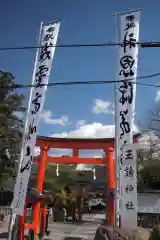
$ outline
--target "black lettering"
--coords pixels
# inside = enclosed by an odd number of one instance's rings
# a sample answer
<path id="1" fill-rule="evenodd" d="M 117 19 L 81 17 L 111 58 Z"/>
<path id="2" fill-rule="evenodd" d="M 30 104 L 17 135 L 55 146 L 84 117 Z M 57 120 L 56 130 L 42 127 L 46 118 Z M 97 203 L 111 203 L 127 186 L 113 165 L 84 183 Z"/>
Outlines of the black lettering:
<path id="1" fill-rule="evenodd" d="M 123 151 L 124 147 L 124 145 L 127 144 L 127 141 L 125 140 L 121 148 L 120 149 L 121 154 L 120 155 L 120 163 L 123 164 L 123 158 L 124 152 L 123 154 L 124 149 Z"/>
<path id="2" fill-rule="evenodd" d="M 120 157 L 120 163 L 123 164 L 123 152 L 121 152 Z"/>
<path id="3" fill-rule="evenodd" d="M 120 111 L 121 120 L 120 125 L 120 129 L 121 127 L 122 133 L 121 132 L 120 137 L 121 139 L 123 135 L 124 136 L 125 133 L 130 133 L 130 126 L 128 122 L 127 122 L 125 117 L 128 113 L 128 110 L 124 111 Z"/>
<path id="4" fill-rule="evenodd" d="M 133 83 L 131 82 L 123 81 L 123 85 L 120 85 L 119 90 L 121 93 L 122 94 L 120 99 L 119 102 L 122 103 L 123 106 L 127 101 L 130 105 L 132 103 L 133 99 Z"/>
<path id="5" fill-rule="evenodd" d="M 133 160 L 134 159 L 132 149 L 128 150 L 126 150 L 125 159 L 126 160 Z"/>
<path id="6" fill-rule="evenodd" d="M 125 48 L 124 49 L 124 53 L 126 53 L 126 52 L 127 47 L 131 48 L 130 49 L 136 46 L 136 39 L 134 38 L 134 34 L 133 33 L 129 33 L 129 34 L 128 36 L 128 32 L 127 32 L 124 37 L 123 44 L 122 42 L 121 47 Z"/>
<path id="7" fill-rule="evenodd" d="M 27 141 L 31 139 L 31 135 L 34 133 L 36 133 L 36 125 L 34 123 L 34 119 L 33 119 L 31 124 L 29 126 L 29 130 L 27 135 L 26 140 Z"/>
<path id="8" fill-rule="evenodd" d="M 130 76 L 134 76 L 134 72 L 133 72 L 132 68 L 135 62 L 135 61 L 132 56 L 124 55 L 126 56 L 123 56 L 120 60 L 120 64 L 123 69 L 120 71 L 119 75 L 124 75 L 125 78 Z"/>
<path id="9" fill-rule="evenodd" d="M 133 166 L 126 166 L 124 170 L 125 172 L 125 176 L 128 177 L 133 177 L 134 175 L 134 171 L 132 167 Z"/>
<path id="10" fill-rule="evenodd" d="M 126 209 L 129 210 L 134 210 L 134 205 L 132 201 L 128 201 L 125 205 Z"/>
<path id="11" fill-rule="evenodd" d="M 47 41 L 46 42 L 53 39 L 53 34 L 51 33 L 47 34 L 44 36 L 44 37 L 43 41 Z"/>
<path id="12" fill-rule="evenodd" d="M 34 106 L 34 110 L 31 111 L 32 114 L 36 114 L 39 110 L 41 105 L 38 101 L 42 96 L 41 94 L 37 92 L 35 97 L 32 101 L 32 103 Z"/>
<path id="13" fill-rule="evenodd" d="M 51 33 L 54 32 L 55 28 L 56 27 L 49 27 L 47 30 L 47 32 Z"/>
<path id="14" fill-rule="evenodd" d="M 36 86 L 34 87 L 39 88 L 40 86 L 40 88 L 44 86 L 43 83 L 43 78 L 47 76 L 46 75 L 49 69 L 47 69 L 49 68 L 44 66 L 46 65 L 42 65 L 38 67 L 40 68 L 39 69 L 37 73 L 36 74 L 36 78 L 35 83 L 36 81 Z"/>
<path id="15" fill-rule="evenodd" d="M 31 155 L 30 148 L 27 144 L 26 148 L 26 152 L 25 156 L 29 157 L 29 159 L 25 165 L 21 167 L 20 172 L 20 173 L 24 173 L 23 172 L 30 169 L 32 162 L 32 156 L 29 155 Z"/>
<path id="16" fill-rule="evenodd" d="M 135 16 L 133 15 L 128 15 L 128 17 L 127 15 L 125 19 L 126 23 L 126 28 L 123 30 L 128 30 L 128 29 L 136 27 L 135 22 Z"/>
<path id="17" fill-rule="evenodd" d="M 132 13 L 132 15 L 128 15 L 125 17 L 125 21 L 127 21 L 131 22 L 135 21 L 135 17 Z"/>
<path id="18" fill-rule="evenodd" d="M 46 59 L 50 60 L 51 56 L 50 57 L 51 51 L 51 47 L 54 45 L 50 43 L 48 45 L 47 41 L 44 46 L 42 46 L 39 58 L 39 62 L 42 62 L 46 60 Z"/>
<path id="19" fill-rule="evenodd" d="M 25 166 L 21 168 L 20 172 L 23 173 L 25 171 L 30 169 L 32 161 L 32 157 L 31 156 L 29 161 L 28 159 L 28 161 L 25 165 Z"/>
<path id="20" fill-rule="evenodd" d="M 129 184 L 125 186 L 125 191 L 128 195 L 128 193 L 132 193 L 134 190 L 134 186 L 131 184 Z"/>

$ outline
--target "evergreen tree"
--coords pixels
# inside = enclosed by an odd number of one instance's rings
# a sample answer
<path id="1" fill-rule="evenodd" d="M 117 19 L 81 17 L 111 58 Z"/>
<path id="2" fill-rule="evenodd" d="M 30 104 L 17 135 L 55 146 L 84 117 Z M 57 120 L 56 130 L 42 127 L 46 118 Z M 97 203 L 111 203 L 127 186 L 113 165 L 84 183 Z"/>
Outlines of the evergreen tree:
<path id="1" fill-rule="evenodd" d="M 16 89 L 17 85 L 15 84 L 13 75 L 11 73 L 5 72 L 0 71 L 0 186 L 4 180 L 10 176 L 12 176 L 15 171 L 14 169 L 16 160 L 18 160 L 20 151 L 22 137 L 24 118 L 24 113 L 25 109 L 23 103 L 24 105 L 24 96 L 18 93 Z"/>
<path id="2" fill-rule="evenodd" d="M 56 176 L 56 164 L 48 164 L 47 168 L 46 169 L 45 174 L 44 189 L 50 190 L 54 192 L 61 189 L 67 185 L 73 184 L 75 183 L 76 171 L 75 166 L 71 166 L 68 164 L 60 164 L 59 167 L 59 176 Z"/>

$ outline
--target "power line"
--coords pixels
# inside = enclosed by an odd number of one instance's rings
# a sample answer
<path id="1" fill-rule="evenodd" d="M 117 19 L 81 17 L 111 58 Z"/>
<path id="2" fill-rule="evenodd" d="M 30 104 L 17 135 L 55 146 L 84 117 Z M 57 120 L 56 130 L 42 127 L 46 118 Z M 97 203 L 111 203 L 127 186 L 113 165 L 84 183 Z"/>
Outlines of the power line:
<path id="1" fill-rule="evenodd" d="M 42 88 L 44 86 L 52 87 L 53 86 L 65 86 L 82 85 L 88 85 L 105 84 L 110 84 L 115 83 L 122 82 L 125 80 L 116 81 L 118 80 L 100 80 L 98 81 L 95 80 L 91 81 L 81 81 L 75 82 L 77 81 L 60 82 L 53 82 L 46 84 L 41 84 Z M 13 89 L 26 88 L 36 87 L 36 85 L 32 85 L 30 84 L 26 85 L 18 84 L 14 84 L 10 86 L 0 86 L 0 88 L 6 89 L 7 88 Z M 154 74 L 146 75 L 142 76 L 138 76 L 137 79 L 141 80 L 143 79 L 152 78 L 158 76 L 160 76 L 160 73 L 156 73 Z M 151 87 L 160 88 L 160 85 L 149 84 L 145 83 L 137 82 L 133 82 L 135 84 L 145 86 Z M 132 77 L 131 79 L 127 79 L 128 82 L 132 82 L 134 79 Z"/>
<path id="2" fill-rule="evenodd" d="M 139 82 L 136 82 L 135 84 L 143 86 L 151 87 L 160 88 L 160 85 L 149 84 L 145 84 L 144 82 L 144 84 Z"/>
<path id="3" fill-rule="evenodd" d="M 88 47 L 105 47 L 120 46 L 126 43 L 122 43 L 118 42 L 118 43 L 112 41 L 108 41 L 110 42 L 91 44 L 65 44 L 49 45 L 48 47 L 65 48 L 71 48 Z M 15 47 L 4 47 L 0 48 L 0 51 L 15 50 L 22 50 L 35 49 L 39 49 L 45 47 L 43 46 L 19 46 Z M 151 41 L 147 42 L 149 41 L 145 42 L 138 42 L 134 43 L 139 45 L 143 48 L 154 47 L 160 47 L 160 42 Z"/>

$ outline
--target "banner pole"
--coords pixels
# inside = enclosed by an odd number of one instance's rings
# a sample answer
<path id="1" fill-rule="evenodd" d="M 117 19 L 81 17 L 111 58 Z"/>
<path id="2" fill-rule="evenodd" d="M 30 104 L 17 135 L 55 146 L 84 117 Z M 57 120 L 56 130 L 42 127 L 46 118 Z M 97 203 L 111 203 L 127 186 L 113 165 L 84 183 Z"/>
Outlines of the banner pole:
<path id="1" fill-rule="evenodd" d="M 29 98 L 27 110 L 26 112 L 25 123 L 24 131 L 22 141 L 21 148 L 21 152 L 18 168 L 17 173 L 17 175 L 20 170 L 23 156 L 23 146 L 24 142 L 27 129 L 28 118 L 28 114 L 30 109 L 32 94 L 31 95 L 33 88 L 31 88 L 31 92 Z M 13 213 L 12 208 L 11 211 L 11 215 L 9 220 L 8 231 L 8 235 L 7 240 L 11 240 L 12 236 L 12 232 L 13 228 L 14 225 L 16 220 L 17 214 Z M 32 79 L 32 85 L 34 85 L 34 77 L 36 70 L 36 64 L 38 59 L 39 49 L 37 49 L 36 54 L 34 66 L 33 70 Z M 42 30 L 43 22 L 41 22 L 40 27 L 40 32 L 38 38 L 38 43 L 39 45 L 40 41 Z"/>

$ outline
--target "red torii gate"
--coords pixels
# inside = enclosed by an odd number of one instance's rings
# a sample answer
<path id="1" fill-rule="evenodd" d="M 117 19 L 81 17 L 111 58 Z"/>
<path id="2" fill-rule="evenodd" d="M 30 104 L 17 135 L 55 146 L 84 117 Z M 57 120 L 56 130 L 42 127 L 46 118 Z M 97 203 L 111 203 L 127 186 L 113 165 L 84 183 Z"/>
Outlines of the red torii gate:
<path id="1" fill-rule="evenodd" d="M 44 180 L 44 175 L 47 162 L 53 162 L 58 164 L 61 163 L 73 163 L 82 164 L 80 163 L 89 164 L 106 164 L 106 181 L 107 189 L 108 193 L 112 193 L 115 189 L 115 185 L 114 162 L 113 158 L 114 144 L 114 138 L 94 139 L 89 139 L 67 138 L 55 138 L 51 137 L 37 136 L 36 146 L 40 147 L 40 156 L 34 158 L 34 162 L 39 162 L 37 173 L 36 186 L 39 192 L 42 192 Z M 20 229 L 28 228 L 29 229 L 33 229 L 35 236 L 38 234 L 39 223 L 40 217 L 39 213 L 40 211 L 40 203 L 36 203 L 32 210 L 32 224 L 24 224 L 24 217 L 20 217 Z M 90 150 L 101 149 L 104 151 L 106 158 L 79 158 L 79 150 L 85 150 L 85 149 Z M 53 157 L 47 156 L 48 150 L 52 148 L 56 148 L 71 149 L 73 150 L 71 157 Z M 114 200 L 113 195 L 108 194 L 106 218 L 107 216 L 108 224 L 113 226 L 114 222 Z M 42 212 L 43 218 L 45 218 L 46 210 L 47 209 L 43 209 Z M 133 140 L 135 141 L 140 134 L 135 134 Z M 19 236 L 24 235 L 21 232 Z M 22 237 L 18 240 L 23 239 Z"/>

